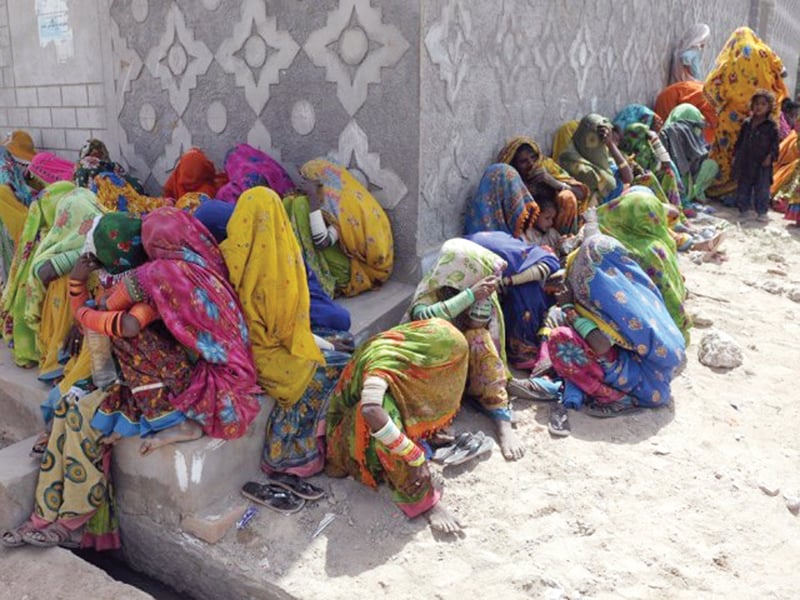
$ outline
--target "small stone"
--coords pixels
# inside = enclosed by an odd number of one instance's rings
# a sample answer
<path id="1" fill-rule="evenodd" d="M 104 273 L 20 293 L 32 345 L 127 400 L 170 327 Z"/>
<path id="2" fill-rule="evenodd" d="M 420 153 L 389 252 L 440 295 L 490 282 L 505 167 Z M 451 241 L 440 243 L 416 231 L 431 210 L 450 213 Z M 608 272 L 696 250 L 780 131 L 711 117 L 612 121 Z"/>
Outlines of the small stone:
<path id="1" fill-rule="evenodd" d="M 723 478 L 723 474 L 718 472 L 717 471 L 714 475 L 717 480 L 721 480 Z"/>
<path id="2" fill-rule="evenodd" d="M 753 351 L 758 351 L 758 348 L 756 344 L 748 344 L 747 348 Z"/>
<path id="3" fill-rule="evenodd" d="M 700 347 L 698 353 L 698 358 L 701 364 L 711 367 L 716 368 L 732 369 L 742 365 L 743 361 L 743 352 L 741 346 L 729 335 L 721 331 L 713 331 L 704 335 L 700 343 Z"/>
<path id="4" fill-rule="evenodd" d="M 769 253 L 768 255 L 767 253 L 767 258 L 772 261 L 778 263 L 785 263 L 786 259 L 781 255 L 774 253 Z"/>
<path id="5" fill-rule="evenodd" d="M 792 301 L 800 303 L 800 286 L 795 286 L 786 290 L 787 297 Z"/>
<path id="6" fill-rule="evenodd" d="M 200 517 L 192 515 L 184 516 L 181 521 L 181 529 L 186 532 L 210 544 L 217 544 L 242 516 L 248 507 L 247 503 L 242 503 L 235 506 L 222 515 L 218 515 L 213 517 Z"/>
<path id="7" fill-rule="evenodd" d="M 712 319 L 701 314 L 694 314 L 691 316 L 692 322 L 694 327 L 699 328 L 708 328 L 713 326 L 714 322 Z"/>
<path id="8" fill-rule="evenodd" d="M 765 291 L 771 294 L 778 295 L 782 294 L 784 291 L 784 287 L 777 282 L 771 280 L 767 280 L 762 283 L 760 287 Z"/>
<path id="9" fill-rule="evenodd" d="M 757 282 L 754 280 L 752 280 L 746 279 L 742 281 L 744 284 L 750 287 L 755 287 L 757 286 Z"/>
<path id="10" fill-rule="evenodd" d="M 670 449 L 664 446 L 656 446 L 653 450 L 653 454 L 657 456 L 665 456 L 670 454 L 671 453 Z"/>
<path id="11" fill-rule="evenodd" d="M 800 497 L 784 496 L 786 503 L 787 508 L 792 514 L 797 515 L 800 513 Z"/>
<path id="12" fill-rule="evenodd" d="M 774 267 L 772 268 L 768 268 L 767 271 L 768 273 L 777 275 L 782 276 L 786 276 L 787 274 L 785 270 L 778 268 Z"/>
<path id="13" fill-rule="evenodd" d="M 780 492 L 780 488 L 771 484 L 760 484 L 759 489 L 766 495 L 770 497 L 776 497 Z"/>
<path id="14" fill-rule="evenodd" d="M 704 253 L 697 251 L 693 251 L 689 253 L 689 257 L 690 261 L 697 265 L 702 265 L 704 261 Z"/>

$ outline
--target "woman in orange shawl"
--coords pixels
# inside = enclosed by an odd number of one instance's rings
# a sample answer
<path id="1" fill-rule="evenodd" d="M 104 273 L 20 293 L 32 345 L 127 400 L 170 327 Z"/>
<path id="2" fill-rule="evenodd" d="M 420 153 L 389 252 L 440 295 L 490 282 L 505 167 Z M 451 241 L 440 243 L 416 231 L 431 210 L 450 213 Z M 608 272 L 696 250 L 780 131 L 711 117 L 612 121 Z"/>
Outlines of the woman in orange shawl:
<path id="1" fill-rule="evenodd" d="M 508 164 L 515 168 L 522 178 L 535 200 L 548 198 L 554 200 L 558 209 L 554 226 L 561 234 L 576 233 L 578 216 L 586 209 L 589 197 L 588 187 L 574 179 L 551 158 L 543 154 L 538 144 L 530 137 L 518 136 L 508 141 L 498 154 L 497 162 Z"/>
<path id="2" fill-rule="evenodd" d="M 176 207 L 183 208 L 198 205 L 202 202 L 201 194 L 213 199 L 219 188 L 227 182 L 227 176 L 223 173 L 217 173 L 213 162 L 199 149 L 193 147 L 182 155 L 173 171 L 164 186 L 163 197 L 176 199 Z"/>

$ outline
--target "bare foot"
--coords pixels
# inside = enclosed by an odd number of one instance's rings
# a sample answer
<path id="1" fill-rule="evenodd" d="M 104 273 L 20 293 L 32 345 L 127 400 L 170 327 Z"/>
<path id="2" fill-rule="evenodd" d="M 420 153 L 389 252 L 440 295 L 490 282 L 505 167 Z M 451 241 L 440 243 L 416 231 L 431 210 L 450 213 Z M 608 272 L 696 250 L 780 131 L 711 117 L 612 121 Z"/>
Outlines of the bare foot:
<path id="1" fill-rule="evenodd" d="M 508 460 L 519 460 L 525 455 L 525 447 L 523 443 L 512 429 L 511 422 L 502 420 L 495 420 L 494 422 L 499 443 L 503 456 Z"/>
<path id="2" fill-rule="evenodd" d="M 202 437 L 203 433 L 202 427 L 195 421 L 188 419 L 177 425 L 159 432 L 145 439 L 140 446 L 140 454 L 145 455 L 158 448 L 167 445 L 180 442 L 194 440 Z"/>
<path id="3" fill-rule="evenodd" d="M 462 532 L 463 525 L 443 506 L 441 502 L 439 502 L 425 513 L 424 513 L 432 529 L 432 530 L 448 534 L 457 534 Z"/>
<path id="4" fill-rule="evenodd" d="M 123 437 L 118 433 L 114 432 L 109 435 L 100 438 L 99 443 L 109 446 L 112 446 Z"/>

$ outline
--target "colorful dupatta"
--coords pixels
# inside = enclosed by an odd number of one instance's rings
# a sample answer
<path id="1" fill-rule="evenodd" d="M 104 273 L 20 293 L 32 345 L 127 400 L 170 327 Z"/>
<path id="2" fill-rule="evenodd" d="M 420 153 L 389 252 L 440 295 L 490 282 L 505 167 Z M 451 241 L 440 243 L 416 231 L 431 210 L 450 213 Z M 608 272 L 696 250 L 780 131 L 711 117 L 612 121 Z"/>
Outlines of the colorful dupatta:
<path id="1" fill-rule="evenodd" d="M 269 187 L 282 197 L 295 188 L 294 184 L 290 176 L 278 162 L 267 154 L 247 144 L 239 144 L 229 151 L 225 158 L 224 166 L 229 182 L 218 190 L 216 197 L 227 202 L 236 203 L 242 193 L 251 188 L 259 186 Z"/>
<path id="2" fill-rule="evenodd" d="M 501 304 L 506 330 L 508 360 L 511 365 L 520 368 L 527 366 L 538 358 L 539 346 L 538 332 L 544 314 L 552 303 L 545 293 L 542 282 L 536 281 L 520 285 L 507 287 L 502 294 Z M 520 273 L 537 264 L 545 264 L 552 273 L 559 269 L 559 260 L 554 254 L 542 248 L 518 240 L 503 232 L 481 232 L 465 238 L 489 250 L 504 260 L 507 264 L 502 276 L 510 276 Z"/>
<path id="3" fill-rule="evenodd" d="M 163 196 L 177 200 L 182 198 L 186 194 L 195 192 L 205 194 L 210 197 L 214 197 L 219 187 L 215 166 L 199 148 L 191 148 L 182 155 L 163 188 Z"/>
<path id="4" fill-rule="evenodd" d="M 648 129 L 652 128 L 655 120 L 656 114 L 652 109 L 640 104 L 629 104 L 620 111 L 613 119 L 613 124 L 618 127 L 620 131 L 624 133 L 630 126 L 636 123 L 644 124 Z"/>
<path id="5" fill-rule="evenodd" d="M 470 234 L 482 231 L 503 231 L 517 238 L 523 237 L 525 231 L 534 225 L 540 211 L 538 206 L 518 172 L 508 164 L 500 163 L 491 165 L 485 170 L 475 195 L 466 208 L 464 233 Z"/>
<path id="6" fill-rule="evenodd" d="M 703 81 L 685 81 L 672 84 L 663 89 L 657 96 L 654 108 L 659 117 L 666 121 L 671 112 L 677 107 L 683 104 L 691 104 L 701 111 L 706 123 L 704 134 L 705 141 L 710 144 L 713 140 L 717 121 L 716 111 L 703 94 Z"/>
<path id="7" fill-rule="evenodd" d="M 657 177 L 661 188 L 670 204 L 680 207 L 682 183 L 678 170 L 672 162 L 665 164 L 658 159 L 652 147 L 650 140 L 651 128 L 642 123 L 633 123 L 626 128 L 620 144 L 620 149 L 627 153 L 633 154 L 635 162 L 645 170 L 651 172 Z"/>
<path id="8" fill-rule="evenodd" d="M 118 274 L 141 265 L 147 260 L 141 237 L 142 220 L 127 213 L 112 213 L 101 216 L 93 230 L 92 237 L 95 255 L 106 271 L 112 274 Z"/>
<path id="9" fill-rule="evenodd" d="M 717 58 L 715 67 L 708 75 L 703 88 L 706 97 L 716 110 L 718 121 L 709 157 L 718 163 L 720 170 L 715 193 L 724 193 L 733 188 L 731 174 L 734 146 L 744 120 L 749 116 L 751 99 L 756 89 L 767 89 L 774 93 L 776 100 L 774 117 L 777 122 L 781 101 L 789 95 L 782 74 L 785 68 L 779 56 L 749 28 L 743 27 L 733 32 Z"/>
<path id="10" fill-rule="evenodd" d="M 309 316 L 310 300 L 303 257 L 280 198 L 273 190 L 259 186 L 242 194 L 227 226 L 228 236 L 220 247 L 229 271 L 229 278 L 240 300 L 250 331 L 259 384 L 284 408 L 292 405 L 302 396 L 311 380 L 318 364 L 325 361 L 313 338 Z"/>
<path id="11" fill-rule="evenodd" d="M 0 145 L 0 185 L 5 185 L 9 186 L 16 197 L 20 202 L 26 206 L 30 205 L 35 194 L 25 180 L 24 169 L 14 158 L 10 152 L 4 147 Z"/>
<path id="12" fill-rule="evenodd" d="M 314 159 L 301 166 L 301 173 L 305 178 L 322 184 L 323 195 L 321 208 L 327 223 L 334 225 L 339 233 L 339 245 L 350 260 L 350 280 L 341 292 L 346 296 L 353 296 L 375 287 L 388 280 L 392 272 L 394 260 L 393 234 L 389 219 L 382 207 L 369 191 L 343 167 L 325 159 Z"/>
<path id="13" fill-rule="evenodd" d="M 334 476 L 352 475 L 367 486 L 376 487 L 382 470 L 375 454 L 374 441 L 358 407 L 364 380 L 370 376 L 378 376 L 388 383 L 387 395 L 399 412 L 400 425 L 407 436 L 416 440 L 425 438 L 449 424 L 459 407 L 467 376 L 468 350 L 465 338 L 453 325 L 441 319 L 430 319 L 397 326 L 372 338 L 360 347 L 345 368 L 333 393 L 327 415 L 328 461 L 328 473 Z"/>
<path id="14" fill-rule="evenodd" d="M 96 195 L 99 203 L 109 211 L 128 212 L 136 216 L 141 216 L 159 208 L 173 205 L 173 200 L 169 198 L 150 197 L 139 193 L 129 181 L 114 173 L 103 172 L 94 177 L 89 186 Z"/>
<path id="15" fill-rule="evenodd" d="M 40 244 L 55 221 L 58 204 L 63 197 L 75 189 L 74 183 L 66 182 L 58 182 L 44 189 L 29 208 L 7 279 L 7 283 L 3 293 L 2 304 L 4 325 L 3 330 L 4 341 L 14 344 L 11 350 L 17 365 L 28 366 L 39 361 L 39 352 L 37 348 L 35 331 L 25 322 L 25 313 L 28 299 L 27 284 L 32 272 L 34 256 Z"/>
<path id="16" fill-rule="evenodd" d="M 676 47 L 672 59 L 670 74 L 671 83 L 690 80 L 701 80 L 703 75 L 702 70 L 702 62 L 703 48 L 710 38 L 711 32 L 710 27 L 703 23 L 696 23 L 690 27 Z"/>
<path id="17" fill-rule="evenodd" d="M 173 405 L 188 417 L 199 422 L 208 436 L 231 439 L 243 436 L 260 409 L 257 375 L 250 348 L 248 328 L 238 299 L 228 280 L 228 272 L 222 255 L 211 235 L 196 219 L 175 208 L 161 208 L 151 213 L 142 221 L 142 240 L 150 261 L 133 271 L 129 279 L 133 300 L 146 300 L 155 307 L 172 335 L 184 346 L 198 353 L 199 359 L 194 367 L 190 385 L 173 400 Z"/>
<path id="18" fill-rule="evenodd" d="M 678 265 L 676 244 L 669 231 L 669 219 L 666 206 L 651 193 L 637 188 L 598 208 L 597 215 L 601 231 L 606 234 L 615 238 L 625 246 L 631 258 L 635 260 L 658 288 L 672 320 L 688 342 L 691 321 L 685 310 L 686 291 L 684 281 Z"/>
<path id="19" fill-rule="evenodd" d="M 581 120 L 569 144 L 559 157 L 559 164 L 569 173 L 579 181 L 587 186 L 591 193 L 597 193 L 601 199 L 609 198 L 620 187 L 611 166 L 611 160 L 608 150 L 598 134 L 598 128 L 604 126 L 611 129 L 612 125 L 608 119 L 598 114 L 589 114 Z"/>
<path id="20" fill-rule="evenodd" d="M 551 157 L 554 161 L 558 162 L 561 155 L 567 148 L 570 144 L 573 136 L 579 125 L 579 120 L 572 120 L 564 123 L 555 132 L 553 141 Z"/>

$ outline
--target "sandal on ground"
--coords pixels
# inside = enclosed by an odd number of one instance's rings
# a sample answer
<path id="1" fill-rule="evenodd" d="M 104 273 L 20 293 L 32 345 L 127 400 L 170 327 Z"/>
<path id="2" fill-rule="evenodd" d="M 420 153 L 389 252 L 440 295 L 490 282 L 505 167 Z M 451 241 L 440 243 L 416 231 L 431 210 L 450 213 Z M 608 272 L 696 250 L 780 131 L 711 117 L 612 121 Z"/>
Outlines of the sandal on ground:
<path id="1" fill-rule="evenodd" d="M 278 512 L 285 514 L 294 514 L 303 508 L 306 504 L 306 500 L 297 496 L 293 493 L 275 484 L 262 484 L 255 482 L 248 482 L 241 488 L 241 494 L 245 497 L 256 503 L 267 507 Z"/>
<path id="2" fill-rule="evenodd" d="M 548 425 L 548 430 L 551 435 L 558 437 L 566 437 L 571 435 L 571 427 L 568 418 L 567 409 L 560 403 L 556 403 L 552 405 Z"/>
<path id="3" fill-rule="evenodd" d="M 24 538 L 24 534 L 36 531 L 36 529 L 29 520 L 15 529 L 3 531 L 0 535 L 0 543 L 6 547 L 10 548 L 23 546 L 27 543 Z"/>
<path id="4" fill-rule="evenodd" d="M 326 492 L 322 489 L 308 482 L 293 474 L 276 473 L 269 476 L 270 483 L 280 487 L 303 499 L 313 501 L 326 497 Z"/>
<path id="5" fill-rule="evenodd" d="M 444 466 L 455 466 L 464 464 L 490 452 L 494 445 L 494 441 L 482 432 L 478 432 L 470 438 L 468 443 L 463 447 L 444 460 Z"/>
<path id="6" fill-rule="evenodd" d="M 432 456 L 433 461 L 442 463 L 456 452 L 465 448 L 472 438 L 473 434 L 469 432 L 463 432 L 454 437 L 453 443 L 437 448 L 434 452 Z"/>
<path id="7" fill-rule="evenodd" d="M 23 533 L 23 540 L 28 544 L 39 547 L 51 547 L 58 546 L 75 549 L 80 547 L 80 542 L 72 538 L 72 532 L 64 526 L 57 523 L 52 523 L 44 529 L 36 529 Z"/>
<path id="8" fill-rule="evenodd" d="M 586 406 L 585 413 L 590 416 L 597 418 L 610 418 L 634 414 L 643 410 L 639 407 L 623 401 L 616 401 L 608 403 L 593 403 Z"/>
<path id="9" fill-rule="evenodd" d="M 43 455 L 47 447 L 49 439 L 49 432 L 45 431 L 39 434 L 32 447 L 30 453 L 31 457 Z"/>

